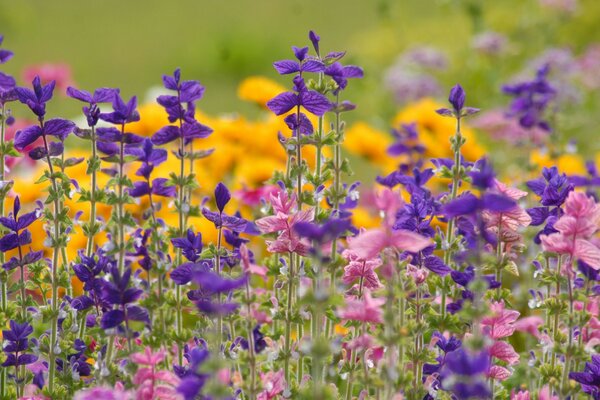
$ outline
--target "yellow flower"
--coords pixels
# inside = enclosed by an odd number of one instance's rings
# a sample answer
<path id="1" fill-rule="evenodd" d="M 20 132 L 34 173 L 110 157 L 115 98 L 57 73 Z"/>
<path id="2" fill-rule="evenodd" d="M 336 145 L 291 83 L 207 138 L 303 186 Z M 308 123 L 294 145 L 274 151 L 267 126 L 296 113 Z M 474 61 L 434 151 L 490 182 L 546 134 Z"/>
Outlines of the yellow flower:
<path id="1" fill-rule="evenodd" d="M 357 122 L 346 131 L 343 146 L 346 150 L 352 154 L 362 157 L 379 166 L 388 166 L 390 158 L 387 154 L 387 149 L 391 143 L 391 136 L 384 132 L 378 130 L 363 122 Z"/>
<path id="2" fill-rule="evenodd" d="M 157 131 L 164 126 L 170 124 L 167 114 L 163 107 L 154 102 L 142 105 L 137 108 L 140 115 L 140 121 L 128 124 L 127 127 L 127 131 L 146 137 L 150 137 Z"/>
<path id="3" fill-rule="evenodd" d="M 437 114 L 435 110 L 441 108 L 441 105 L 430 99 L 425 99 L 410 105 L 399 112 L 393 120 L 394 127 L 398 125 L 416 122 L 420 140 L 426 148 L 426 156 L 434 158 L 445 157 L 452 157 L 452 152 L 450 145 L 450 138 L 455 134 L 456 126 L 456 121 L 451 118 L 443 117 Z M 478 159 L 484 155 L 485 149 L 478 143 L 474 132 L 463 123 L 461 126 L 461 133 L 466 139 L 466 143 L 461 149 L 463 156 L 468 160 L 472 161 Z"/>
<path id="4" fill-rule="evenodd" d="M 255 102 L 261 106 L 266 108 L 266 103 L 275 96 L 287 90 L 277 82 L 261 76 L 252 76 L 243 80 L 238 89 L 238 97 L 243 100 Z"/>
<path id="5" fill-rule="evenodd" d="M 537 167 L 540 172 L 543 167 L 550 167 L 555 165 L 558 169 L 560 173 L 564 173 L 568 175 L 586 175 L 586 170 L 585 163 L 581 156 L 576 154 L 563 154 L 556 157 L 551 157 L 551 155 L 546 152 L 536 149 L 531 152 L 530 158 L 530 162 Z"/>

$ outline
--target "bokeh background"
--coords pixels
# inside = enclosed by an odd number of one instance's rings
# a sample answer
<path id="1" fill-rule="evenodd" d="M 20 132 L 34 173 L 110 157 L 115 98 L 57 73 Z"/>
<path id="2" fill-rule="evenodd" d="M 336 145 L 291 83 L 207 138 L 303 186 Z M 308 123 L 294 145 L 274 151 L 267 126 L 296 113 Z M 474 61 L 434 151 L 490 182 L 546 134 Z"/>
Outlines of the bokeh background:
<path id="1" fill-rule="evenodd" d="M 143 97 L 152 86 L 160 85 L 160 76 L 180 65 L 185 76 L 200 79 L 208 89 L 202 107 L 211 113 L 232 112 L 252 113 L 257 109 L 236 96 L 237 85 L 248 75 L 263 75 L 278 79 L 270 64 L 275 60 L 290 57 L 290 44 L 305 45 L 307 30 L 314 29 L 323 37 L 323 48 L 348 50 L 347 61 L 365 67 L 365 79 L 352 85 L 348 96 L 361 106 L 350 118 L 370 120 L 384 128 L 397 110 L 397 104 L 384 76 L 404 51 L 424 46 L 438 50 L 447 58 L 447 65 L 434 73 L 440 86 L 445 89 L 459 81 L 467 88 L 471 103 L 481 107 L 502 106 L 509 100 L 500 94 L 500 85 L 526 69 L 530 61 L 551 49 L 564 49 L 574 57 L 583 54 L 591 43 L 600 42 L 600 2 L 593 0 L 349 0 L 342 1 L 320 0 L 230 0 L 226 1 L 206 0 L 114 0 L 92 1 L 0 0 L 0 25 L 8 45 L 17 55 L 5 68 L 9 72 L 21 78 L 24 67 L 46 63 L 65 63 L 70 66 L 73 80 L 82 87 L 117 86 L 127 95 L 137 94 Z M 501 33 L 508 40 L 500 57 L 487 57 L 473 50 L 475 35 L 489 31 Z M 585 126 L 583 133 L 591 135 L 600 118 L 591 110 L 597 100 L 596 94 L 577 105 L 588 111 L 586 117 L 567 123 L 569 130 Z M 79 107 L 72 101 L 52 103 L 62 113 L 76 113 Z"/>

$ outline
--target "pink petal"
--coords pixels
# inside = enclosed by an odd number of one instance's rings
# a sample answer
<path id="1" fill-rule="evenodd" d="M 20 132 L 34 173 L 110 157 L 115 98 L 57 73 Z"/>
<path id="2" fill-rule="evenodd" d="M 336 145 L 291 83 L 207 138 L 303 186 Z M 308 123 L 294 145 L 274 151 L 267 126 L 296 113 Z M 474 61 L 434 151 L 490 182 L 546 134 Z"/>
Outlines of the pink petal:
<path id="1" fill-rule="evenodd" d="M 506 379 L 512 375 L 510 371 L 503 367 L 499 366 L 492 366 L 488 372 L 488 377 L 494 379 L 502 381 Z"/>
<path id="2" fill-rule="evenodd" d="M 350 249 L 355 252 L 360 259 L 371 259 L 377 256 L 388 244 L 388 239 L 387 232 L 383 229 L 374 229 L 365 231 L 354 238 L 350 244 Z"/>
<path id="3" fill-rule="evenodd" d="M 600 249 L 590 242 L 581 238 L 576 240 L 575 252 L 574 256 L 578 259 L 586 263 L 591 267 L 596 270 L 600 269 Z"/>
<path id="4" fill-rule="evenodd" d="M 414 253 L 418 252 L 431 245 L 433 243 L 430 239 L 416 233 L 405 230 L 396 230 L 398 231 L 393 231 L 391 241 L 393 246 L 399 249 L 408 251 Z"/>
<path id="5" fill-rule="evenodd" d="M 518 363 L 520 356 L 508 342 L 500 341 L 496 341 L 489 350 L 491 356 L 492 356 L 508 363 L 511 365 Z"/>

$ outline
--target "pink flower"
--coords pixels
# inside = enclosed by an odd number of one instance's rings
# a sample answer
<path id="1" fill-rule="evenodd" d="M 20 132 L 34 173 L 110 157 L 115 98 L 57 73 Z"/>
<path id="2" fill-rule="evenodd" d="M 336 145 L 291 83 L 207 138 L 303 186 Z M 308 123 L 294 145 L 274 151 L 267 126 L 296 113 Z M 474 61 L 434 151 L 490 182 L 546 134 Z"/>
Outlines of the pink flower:
<path id="1" fill-rule="evenodd" d="M 484 332 L 490 337 L 494 339 L 500 339 L 512 335 L 515 330 L 515 326 L 514 324 L 520 314 L 518 311 L 510 310 L 506 310 L 503 301 L 499 302 L 494 302 L 490 305 L 493 315 L 483 318 L 481 324 L 484 328 Z"/>
<path id="2" fill-rule="evenodd" d="M 530 396 L 529 391 L 520 391 L 517 393 L 514 392 L 514 389 L 511 393 L 511 395 L 510 400 L 530 400 Z"/>
<path id="3" fill-rule="evenodd" d="M 531 222 L 531 218 L 525 210 L 517 205 L 512 210 L 504 212 L 497 212 L 483 211 L 483 217 L 488 229 L 493 229 L 497 230 L 499 228 L 503 231 L 515 231 L 519 228 L 528 226 Z M 499 181 L 495 180 L 495 192 L 516 201 L 527 195 L 527 192 L 514 188 L 509 187 Z"/>
<path id="4" fill-rule="evenodd" d="M 260 219 L 255 222 L 259 229 L 263 234 L 281 232 L 275 241 L 266 240 L 268 251 L 274 253 L 284 253 L 293 252 L 302 255 L 307 255 L 311 245 L 301 238 L 292 227 L 299 222 L 311 222 L 314 218 L 314 209 L 310 209 L 294 212 L 291 211 L 297 205 L 294 196 L 290 198 L 285 191 L 281 190 L 275 195 L 270 193 L 271 202 L 275 215 L 265 217 Z"/>
<path id="5" fill-rule="evenodd" d="M 380 228 L 368 230 L 358 235 L 350 244 L 350 249 L 356 253 L 359 258 L 366 259 L 372 259 L 379 255 L 381 251 L 387 248 L 393 248 L 402 251 L 407 251 L 416 253 L 431 245 L 430 239 L 410 231 L 406 230 L 393 230 L 388 227 Z"/>
<path id="6" fill-rule="evenodd" d="M 374 323 L 383 323 L 383 312 L 380 307 L 385 303 L 385 299 L 376 299 L 371 297 L 370 291 L 366 290 L 365 291 L 362 299 L 350 298 L 346 298 L 346 303 L 345 307 L 339 310 L 338 313 L 339 317 L 346 320 L 350 320 Z"/>
<path id="7" fill-rule="evenodd" d="M 151 347 L 146 347 L 143 353 L 135 353 L 130 356 L 131 360 L 135 363 L 143 365 L 154 366 L 158 364 L 163 361 L 165 357 L 165 353 L 164 349 L 160 349 L 157 353 L 153 353 Z"/>
<path id="8" fill-rule="evenodd" d="M 566 254 L 570 256 L 566 268 L 569 273 L 572 273 L 572 265 L 575 258 L 586 263 L 591 267 L 595 269 L 600 269 L 600 249 L 593 244 L 589 240 L 597 230 L 600 219 L 600 206 L 596 204 L 593 198 L 589 197 L 584 193 L 572 191 L 567 197 L 564 208 L 565 214 L 555 223 L 554 228 L 560 232 L 547 235 L 540 236 L 544 250 L 561 254 Z"/>
<path id="9" fill-rule="evenodd" d="M 25 82 L 31 82 L 38 75 L 44 85 L 52 81 L 56 81 L 56 86 L 63 95 L 68 86 L 75 86 L 74 82 L 73 82 L 71 69 L 69 65 L 65 63 L 46 63 L 43 64 L 26 67 L 23 73 L 23 78 Z"/>
<path id="10" fill-rule="evenodd" d="M 505 380 L 513 374 L 506 368 L 500 366 L 494 365 L 489 370 L 487 374 L 488 378 L 489 378 L 501 381 Z"/>
<path id="11" fill-rule="evenodd" d="M 516 331 L 526 332 L 537 338 L 540 336 L 538 327 L 543 325 L 544 321 L 541 317 L 537 316 L 531 316 L 529 317 L 522 318 L 515 322 L 514 326 Z"/>
<path id="12" fill-rule="evenodd" d="M 77 392 L 74 396 L 73 400 L 134 400 L 130 393 L 124 391 L 121 386 L 113 388 L 103 387 L 95 387 L 87 389 Z"/>
<path id="13" fill-rule="evenodd" d="M 377 258 L 366 260 L 359 258 L 352 250 L 345 250 L 342 255 L 349 263 L 344 268 L 344 273 L 342 279 L 345 284 L 349 285 L 356 281 L 360 281 L 361 279 L 364 287 L 372 290 L 380 288 L 382 286 L 378 276 L 375 271 L 381 264 L 381 260 Z"/>
<path id="14" fill-rule="evenodd" d="M 242 244 L 239 249 L 242 267 L 244 272 L 258 275 L 265 278 L 267 271 L 267 267 L 257 265 L 251 262 L 250 257 L 250 253 L 246 245 Z"/>
<path id="15" fill-rule="evenodd" d="M 257 400 L 270 400 L 275 399 L 278 395 L 284 391 L 285 387 L 285 383 L 284 374 L 283 370 L 280 370 L 276 372 L 270 371 L 267 374 L 261 373 L 261 380 L 264 390 L 257 395 Z"/>
<path id="16" fill-rule="evenodd" d="M 152 400 L 159 399 L 172 400 L 181 399 L 175 390 L 179 382 L 179 378 L 170 371 L 164 370 L 156 371 L 156 366 L 164 360 L 166 354 L 163 348 L 153 354 L 151 347 L 146 347 L 143 353 L 135 353 L 130 356 L 131 360 L 136 363 L 147 367 L 139 368 L 133 378 L 133 383 L 137 385 L 136 396 L 136 400 Z"/>
<path id="17" fill-rule="evenodd" d="M 396 212 L 402 204 L 402 201 L 398 194 L 386 188 L 376 196 L 375 203 L 384 216 L 384 220 L 383 227 L 369 230 L 362 232 L 349 243 L 349 249 L 354 252 L 358 258 L 365 260 L 373 259 L 378 256 L 380 252 L 387 248 L 392 248 L 402 251 L 409 251 L 415 253 L 432 244 L 430 239 L 413 232 L 406 230 L 393 230 L 392 227 L 394 223 Z"/>
<path id="18" fill-rule="evenodd" d="M 429 274 L 429 270 L 428 270 L 424 268 L 420 268 L 411 264 L 409 264 L 406 271 L 406 275 L 412 278 L 416 285 L 420 285 L 424 283 L 426 280 Z"/>
<path id="19" fill-rule="evenodd" d="M 550 390 L 548 386 L 544 386 L 540 391 L 538 396 L 538 400 L 557 400 L 560 398 L 557 396 L 552 396 L 550 392 Z"/>
<path id="20" fill-rule="evenodd" d="M 260 187 L 256 189 L 250 189 L 245 187 L 235 192 L 236 197 L 244 204 L 252 207 L 259 206 L 262 200 L 266 200 L 271 194 L 276 193 L 280 189 L 276 186 L 272 185 L 266 185 Z"/>
<path id="21" fill-rule="evenodd" d="M 490 347 L 489 352 L 491 356 L 506 362 L 510 365 L 518 364 L 520 356 L 514 349 L 512 345 L 507 342 L 503 341 L 497 341 Z"/>

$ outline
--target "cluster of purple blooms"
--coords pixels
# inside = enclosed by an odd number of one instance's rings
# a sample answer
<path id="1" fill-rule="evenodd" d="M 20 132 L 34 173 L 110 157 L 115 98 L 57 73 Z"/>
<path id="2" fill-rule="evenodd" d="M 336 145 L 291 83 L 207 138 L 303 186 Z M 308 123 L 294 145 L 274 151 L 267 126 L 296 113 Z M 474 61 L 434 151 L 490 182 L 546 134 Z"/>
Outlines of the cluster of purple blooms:
<path id="1" fill-rule="evenodd" d="M 343 114 L 356 106 L 342 99 L 351 79 L 364 77 L 361 67 L 341 64 L 344 52 L 321 53 L 320 36 L 309 32 L 311 47 L 292 47 L 294 58 L 273 63 L 279 75 L 292 75 L 292 89 L 273 97 L 266 105 L 290 130 L 278 133 L 287 155 L 287 172 L 276 172 L 258 210 L 235 210 L 229 187 L 219 182 L 211 197 L 198 202 L 194 160 L 210 156 L 213 150 L 198 150 L 194 144 L 212 134 L 212 129 L 197 120 L 196 103 L 203 97 L 204 87 L 196 80 L 182 80 L 179 68 L 162 79 L 167 94 L 157 97 L 170 122 L 147 139 L 130 132 L 128 124 L 141 120 L 135 95 L 126 102 L 118 89 L 101 88 L 91 92 L 69 87 L 67 96 L 82 102 L 86 128 L 62 118 L 47 118 L 46 107 L 56 87 L 35 77 L 31 89 L 17 86 L 15 79 L 0 71 L 1 164 L 17 151 L 46 164 L 40 181 L 48 184 L 46 200 L 24 213 L 19 196 L 12 196 L 4 167 L 0 170 L 1 278 L 0 314 L 8 328 L 2 331 L 4 357 L 0 368 L 0 399 L 248 399 L 466 399 L 509 398 L 514 400 L 573 398 L 581 392 L 600 399 L 599 316 L 600 250 L 593 236 L 600 226 L 600 207 L 592 194 L 598 177 L 592 165 L 588 177 L 564 175 L 556 167 L 544 168 L 541 178 L 526 181 L 526 187 L 539 198 L 538 204 L 524 208 L 526 192 L 500 182 L 489 158 L 466 160 L 460 151 L 466 140 L 461 131 L 462 121 L 480 110 L 466 106 L 466 93 L 459 84 L 450 89 L 449 106 L 435 111 L 456 121 L 456 133 L 450 141 L 453 159 L 428 159 L 416 124 L 405 124 L 393 132 L 395 140 L 387 152 L 403 158 L 394 171 L 375 180 L 381 186 L 372 204 L 382 221 L 368 230 L 354 224 L 359 182 L 344 183 L 351 170 L 341 151 L 344 135 Z M 551 130 L 545 115 L 557 92 L 546 80 L 547 68 L 540 70 L 535 81 L 504 87 L 514 99 L 509 113 L 524 127 Z M 67 169 L 85 160 L 66 157 L 65 141 L 71 133 L 89 142 L 92 156 L 87 160 L 90 188 L 69 179 Z M 5 105 L 16 100 L 28 107 L 37 122 L 18 131 L 12 141 L 5 141 L 4 128 L 14 121 Z M 521 307 L 514 278 L 525 274 L 539 287 L 528 292 L 534 299 L 531 311 Z M 83 229 L 89 242 L 69 261 L 66 246 L 74 229 Z M 83 208 L 71 214 L 65 204 L 75 191 L 89 208 L 88 222 L 79 222 Z M 204 218 L 213 225 L 216 241 L 208 243 L 191 218 Z M 180 165 L 169 177 L 156 176 L 155 168 L 173 156 Z M 30 226 L 43 219 L 47 241 L 33 244 Z M 177 217 L 177 226 L 169 226 L 156 212 L 167 203 Z M 315 146 L 317 161 L 312 171 L 303 149 Z M 97 217 L 97 204 L 112 208 L 110 220 Z M 149 206 L 139 214 L 132 213 L 130 205 L 145 200 Z M 82 292 L 73 294 L 71 278 L 83 283 Z M 107 187 L 97 185 L 98 173 L 109 175 Z M 0 48 L 0 64 L 9 60 L 13 53 Z M 12 212 L 4 213 L 6 197 L 14 197 Z M 520 267 L 533 257 L 534 272 Z M 526 237 L 536 244 L 528 252 L 523 245 Z M 527 236 L 526 226 L 542 227 Z M 132 183 L 128 171 L 141 179 Z"/>

